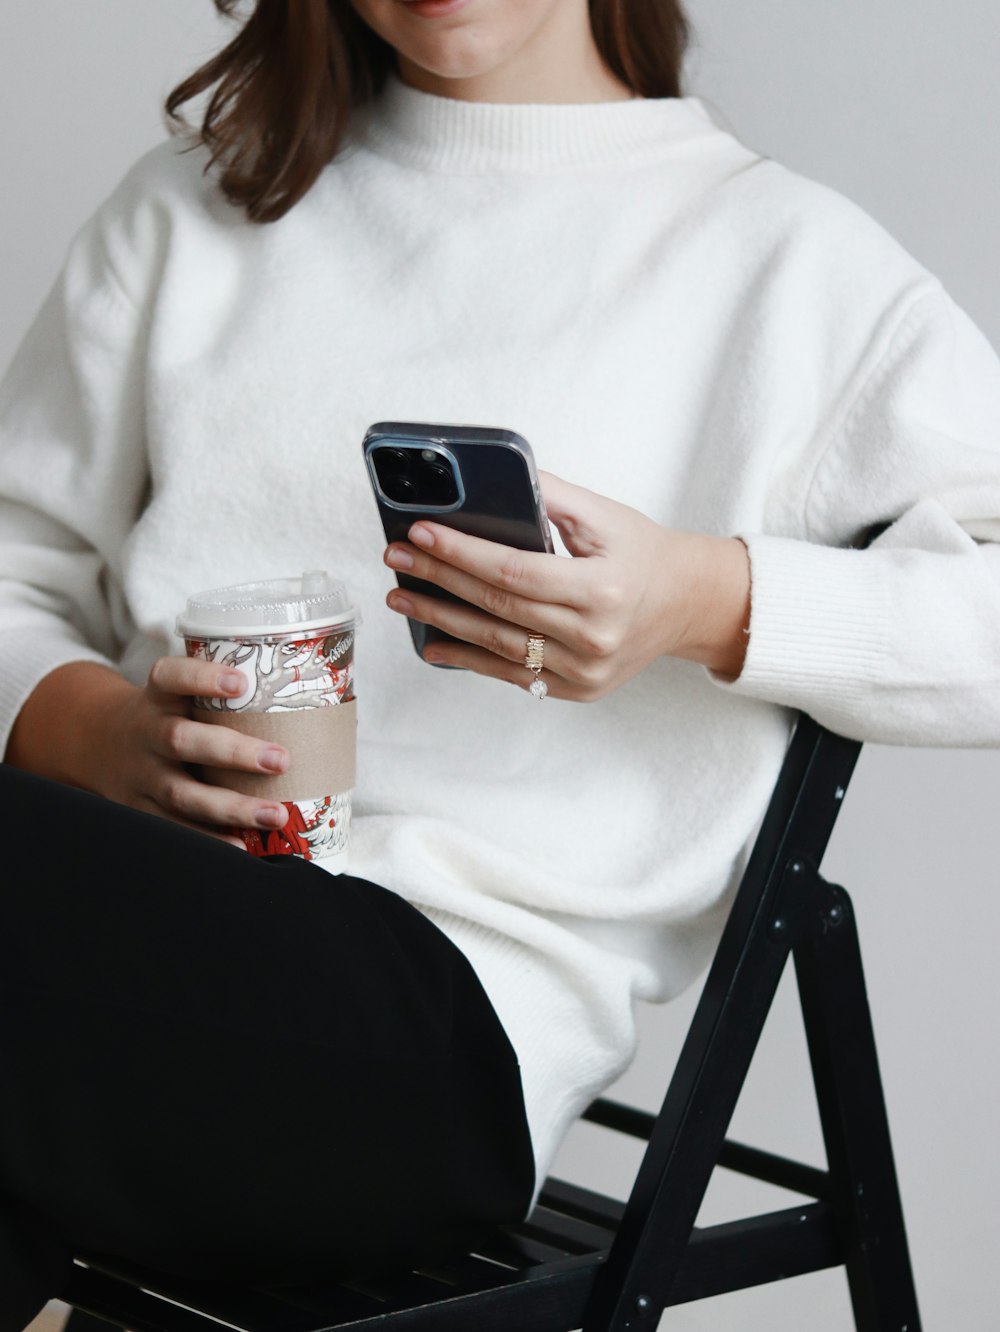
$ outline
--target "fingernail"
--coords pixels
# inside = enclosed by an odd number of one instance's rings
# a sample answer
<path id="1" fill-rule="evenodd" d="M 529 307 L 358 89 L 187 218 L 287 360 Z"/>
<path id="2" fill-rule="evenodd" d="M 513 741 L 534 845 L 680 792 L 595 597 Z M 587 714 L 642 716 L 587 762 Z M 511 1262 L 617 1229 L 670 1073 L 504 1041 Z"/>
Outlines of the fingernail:
<path id="1" fill-rule="evenodd" d="M 429 649 L 424 652 L 423 657 L 424 661 L 429 664 L 437 664 L 443 660 L 441 655 L 436 649 Z"/>
<path id="2" fill-rule="evenodd" d="M 283 826 L 287 818 L 287 811 L 283 805 L 261 806 L 256 813 L 256 821 L 259 827 L 276 828 Z"/>
<path id="3" fill-rule="evenodd" d="M 387 599 L 387 603 L 391 609 L 399 613 L 406 615 L 412 614 L 414 610 L 413 604 L 406 596 L 396 593 L 391 593 Z"/>
<path id="4" fill-rule="evenodd" d="M 434 539 L 433 535 L 429 529 L 420 524 L 415 524 L 408 532 L 409 539 L 416 545 L 426 548 L 432 547 L 434 543 Z"/>
<path id="5" fill-rule="evenodd" d="M 414 561 L 412 556 L 405 549 L 398 547 L 390 547 L 386 554 L 386 562 L 390 567 L 398 569 L 408 569 L 413 567 Z"/>
<path id="6" fill-rule="evenodd" d="M 221 673 L 220 686 L 224 692 L 234 695 L 239 695 L 246 691 L 249 682 L 247 678 L 242 672 L 235 670 L 227 670 Z"/>
<path id="7" fill-rule="evenodd" d="M 260 767 L 268 771 L 276 773 L 284 772 L 287 768 L 289 763 L 289 757 L 286 751 L 276 747 L 271 747 L 258 752 L 258 763 Z"/>

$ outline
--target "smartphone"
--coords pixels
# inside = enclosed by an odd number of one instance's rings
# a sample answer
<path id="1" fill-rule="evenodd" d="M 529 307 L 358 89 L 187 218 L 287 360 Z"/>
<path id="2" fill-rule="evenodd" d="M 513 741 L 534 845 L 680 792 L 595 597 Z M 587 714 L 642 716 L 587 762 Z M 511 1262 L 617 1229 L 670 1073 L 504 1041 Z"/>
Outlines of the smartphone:
<path id="1" fill-rule="evenodd" d="M 491 541 L 528 551 L 553 553 L 553 545 L 530 446 L 524 438 L 512 430 L 422 423 L 379 422 L 369 428 L 363 440 L 363 453 L 387 542 L 406 541 L 410 526 L 421 518 Z M 409 619 L 409 627 L 415 650 L 421 656 L 430 642 L 454 639 L 443 631 Z M 399 587 L 456 602 L 460 599 L 436 586 L 405 574 L 396 574 Z"/>

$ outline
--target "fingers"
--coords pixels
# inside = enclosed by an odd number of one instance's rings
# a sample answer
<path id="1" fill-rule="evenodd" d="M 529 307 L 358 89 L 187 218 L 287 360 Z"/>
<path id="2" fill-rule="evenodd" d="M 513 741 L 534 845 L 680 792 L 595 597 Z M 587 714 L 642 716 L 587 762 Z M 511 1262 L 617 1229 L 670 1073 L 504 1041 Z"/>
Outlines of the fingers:
<path id="1" fill-rule="evenodd" d="M 412 571 L 415 576 L 431 582 L 495 619 L 528 631 L 542 632 L 564 640 L 572 640 L 579 631 L 580 614 L 566 606 L 535 601 L 416 552 Z M 407 611 L 404 603 L 422 607 L 430 615 L 436 614 L 434 609 L 456 604 L 406 589 L 390 594 L 389 606 L 423 620 L 424 613 Z M 395 568 L 396 547 L 390 547 L 385 561 Z"/>
<path id="2" fill-rule="evenodd" d="M 591 683 L 592 664 L 602 662 L 621 649 L 622 636 L 612 614 L 592 615 L 586 618 L 563 607 L 529 603 L 524 611 L 497 600 L 495 612 L 487 613 L 469 605 L 407 590 L 391 590 L 385 604 L 398 613 L 443 630 L 449 634 L 512 661 L 523 662 L 528 632 L 543 634 L 547 640 L 547 662 L 554 671 L 574 683 Z M 595 601 L 602 611 L 613 611 L 617 592 L 609 584 Z"/>
<path id="3" fill-rule="evenodd" d="M 234 831 L 193 822 L 177 815 L 150 799 L 136 802 L 135 807 L 194 831 L 200 832 L 245 852 L 247 848 L 245 841 Z"/>
<path id="4" fill-rule="evenodd" d="M 149 674 L 147 688 L 157 703 L 172 697 L 200 697 L 233 698 L 247 692 L 250 684 L 249 677 L 242 671 L 193 658 L 165 656 L 155 662 Z"/>
<path id="5" fill-rule="evenodd" d="M 189 697 L 232 697 L 247 692 L 250 682 L 243 672 L 188 658 L 162 657 L 155 662 L 150 672 L 146 691 L 154 705 L 150 739 L 153 751 L 160 756 L 182 764 L 193 764 L 272 774 L 283 773 L 288 767 L 291 758 L 285 749 L 220 726 L 209 726 L 192 720 L 185 709 L 184 700 Z"/>
<path id="6" fill-rule="evenodd" d="M 183 714 L 166 714 L 154 725 L 151 739 L 153 750 L 162 757 L 183 764 L 192 764 L 274 775 L 287 771 L 290 761 L 288 751 L 280 747 L 238 732 L 221 725 L 215 726 L 195 721 Z"/>
<path id="7" fill-rule="evenodd" d="M 472 644 L 459 642 L 453 643 L 436 642 L 424 650 L 423 659 L 429 663 L 457 667 L 495 679 L 504 681 L 527 690 L 536 677 L 523 665 L 500 657 Z M 540 678 L 546 682 L 550 695 L 564 698 L 573 696 L 571 687 L 547 671 L 541 671 Z"/>
<path id="8" fill-rule="evenodd" d="M 451 643 L 435 642 L 424 651 L 424 660 L 431 663 L 457 667 L 512 684 L 528 691 L 536 676 L 523 664 L 507 660 L 471 644 L 460 642 Z M 538 677 L 546 684 L 550 697 L 580 702 L 594 702 L 608 692 L 607 687 L 599 681 L 574 683 L 545 668 Z M 546 643 L 546 659 L 549 652 Z"/>
<path id="9" fill-rule="evenodd" d="M 272 829 L 283 826 L 287 818 L 287 811 L 281 802 L 265 801 L 201 781 L 188 772 L 186 764 L 274 775 L 288 770 L 291 758 L 286 750 L 226 728 L 197 722 L 183 715 L 166 714 L 152 728 L 151 743 L 154 754 L 167 762 L 157 767 L 150 795 L 174 816 L 201 823 Z"/>
<path id="10" fill-rule="evenodd" d="M 245 673 L 193 658 L 162 657 L 153 664 L 145 692 L 152 706 L 143 712 L 140 730 L 147 757 L 141 767 L 140 785 L 149 801 L 174 821 L 197 827 L 220 825 L 229 828 L 275 829 L 287 822 L 288 812 L 280 802 L 262 800 L 201 781 L 187 769 L 192 765 L 272 775 L 287 771 L 291 761 L 287 750 L 221 726 L 209 726 L 188 716 L 186 700 L 192 697 L 238 697 L 251 687 Z M 228 833 L 223 838 L 242 844 Z"/>
<path id="11" fill-rule="evenodd" d="M 530 622 L 530 604 L 539 602 L 576 608 L 589 604 L 591 575 L 585 564 L 576 565 L 567 559 L 547 553 L 527 552 L 469 535 L 435 524 L 419 522 L 410 529 L 410 543 L 396 543 L 387 549 L 384 560 L 391 568 L 437 584 L 478 605 L 488 594 L 481 588 L 489 588 L 500 594 Z"/>
<path id="12" fill-rule="evenodd" d="M 483 649 L 491 654 L 511 662 L 523 663 L 526 652 L 527 628 L 482 613 L 471 607 L 433 597 L 393 591 L 386 597 L 390 609 L 440 629 L 458 639 Z M 557 641 L 548 637 L 551 663 L 555 669 L 554 655 L 561 651 Z M 536 632 L 546 632 L 537 626 L 532 626 Z"/>
<path id="13" fill-rule="evenodd" d="M 426 661 L 459 666 L 528 687 L 533 678 L 524 664 L 527 647 L 527 630 L 482 613 L 470 607 L 432 597 L 393 591 L 386 599 L 391 609 L 443 630 L 461 642 L 454 645 L 435 642 L 423 653 Z M 613 647 L 610 643 L 598 642 L 592 630 L 586 652 L 577 651 L 546 632 L 544 625 L 532 625 L 532 629 L 545 635 L 545 671 L 542 677 L 556 697 L 597 698 L 603 690 Z"/>
<path id="14" fill-rule="evenodd" d="M 288 819 L 288 812 L 283 804 L 242 795 L 223 787 L 207 785 L 177 765 L 164 765 L 152 783 L 149 795 L 169 816 L 177 821 L 201 825 L 270 830 L 282 827 Z"/>

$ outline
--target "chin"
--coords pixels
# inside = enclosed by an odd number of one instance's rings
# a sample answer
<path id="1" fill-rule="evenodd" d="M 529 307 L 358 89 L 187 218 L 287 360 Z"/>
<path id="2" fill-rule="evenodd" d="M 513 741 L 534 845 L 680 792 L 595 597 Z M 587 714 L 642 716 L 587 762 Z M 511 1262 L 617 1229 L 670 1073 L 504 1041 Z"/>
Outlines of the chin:
<path id="1" fill-rule="evenodd" d="M 419 86 L 422 76 L 428 79 L 449 81 L 457 83 L 479 78 L 490 73 L 494 67 L 476 63 L 444 60 L 415 62 L 411 60 L 406 69 L 401 71 L 401 77 L 406 81 L 412 82 L 415 86 Z"/>
<path id="2" fill-rule="evenodd" d="M 503 62 L 500 56 L 491 57 L 480 50 L 474 51 L 455 49 L 458 44 L 439 42 L 434 50 L 409 51 L 398 49 L 401 60 L 400 71 L 403 78 L 419 86 L 422 77 L 447 80 L 456 82 L 474 79 L 489 75 Z"/>
<path id="3" fill-rule="evenodd" d="M 468 80 L 490 75 L 506 61 L 519 44 L 519 5 L 512 0 L 502 0 L 502 4 L 469 4 L 453 17 L 429 22 L 418 20 L 418 26 L 400 10 L 406 8 L 397 0 L 352 0 L 354 7 L 364 21 L 396 49 L 404 79 L 417 84 L 422 74 L 433 79 Z"/>

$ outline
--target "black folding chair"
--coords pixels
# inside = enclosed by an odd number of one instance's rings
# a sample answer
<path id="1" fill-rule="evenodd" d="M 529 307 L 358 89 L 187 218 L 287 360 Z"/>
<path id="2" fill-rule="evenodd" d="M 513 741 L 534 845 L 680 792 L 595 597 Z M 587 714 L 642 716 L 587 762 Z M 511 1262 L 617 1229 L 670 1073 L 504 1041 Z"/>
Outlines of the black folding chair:
<path id="1" fill-rule="evenodd" d="M 106 1321 L 139 1332 L 206 1332 L 220 1322 L 252 1332 L 317 1332 L 321 1329 L 408 1332 L 621 1332 L 654 1329 L 666 1307 L 832 1267 L 845 1266 L 858 1332 L 919 1332 L 920 1325 L 853 912 L 846 891 L 823 880 L 818 869 L 861 746 L 800 719 L 661 1109 L 656 1116 L 602 1098 L 589 1107 L 584 1118 L 649 1141 L 627 1204 L 550 1177 L 529 1220 L 497 1231 L 488 1243 L 447 1263 L 371 1281 L 251 1290 L 187 1282 L 81 1254 L 65 1298 L 73 1307 L 68 1332 L 107 1332 Z M 824 1170 L 726 1140 L 724 1136 L 789 954 L 794 962 L 828 1161 Z M 786 1209 L 699 1229 L 694 1223 L 715 1166 L 743 1173 L 811 1199 Z"/>

